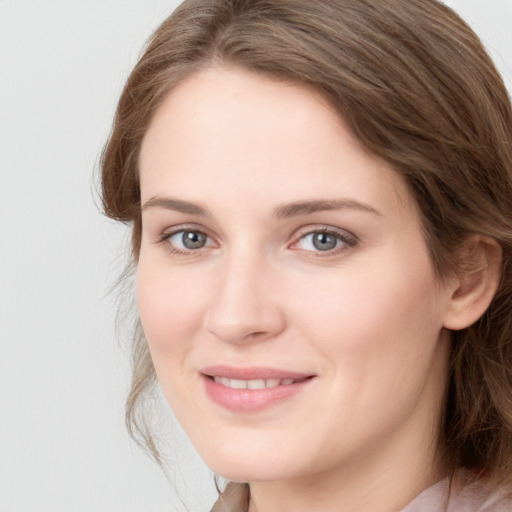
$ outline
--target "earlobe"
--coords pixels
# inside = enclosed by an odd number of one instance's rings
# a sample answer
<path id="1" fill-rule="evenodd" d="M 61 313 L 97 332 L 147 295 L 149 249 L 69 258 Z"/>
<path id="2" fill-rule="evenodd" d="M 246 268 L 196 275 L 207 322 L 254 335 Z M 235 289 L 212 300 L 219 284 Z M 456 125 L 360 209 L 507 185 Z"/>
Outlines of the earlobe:
<path id="1" fill-rule="evenodd" d="M 468 239 L 463 250 L 461 274 L 452 281 L 453 285 L 449 287 L 450 299 L 445 312 L 444 327 L 453 330 L 463 329 L 475 323 L 484 313 L 489 306 L 496 292 L 500 280 L 502 256 L 501 247 L 497 241 L 492 238 L 480 235 L 476 235 Z"/>

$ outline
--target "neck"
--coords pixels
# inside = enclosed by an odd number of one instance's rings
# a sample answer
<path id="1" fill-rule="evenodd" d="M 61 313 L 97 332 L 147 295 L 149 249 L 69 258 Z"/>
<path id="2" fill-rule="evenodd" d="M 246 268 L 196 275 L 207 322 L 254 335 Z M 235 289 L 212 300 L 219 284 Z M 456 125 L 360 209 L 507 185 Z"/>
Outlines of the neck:
<path id="1" fill-rule="evenodd" d="M 396 512 L 402 509 L 424 490 L 442 479 L 446 475 L 440 468 L 428 469 L 417 467 L 412 470 L 402 471 L 395 467 L 389 467 L 381 472 L 372 471 L 373 468 L 361 466 L 356 469 L 352 466 L 352 470 L 332 472 L 328 475 L 317 475 L 312 479 L 281 482 L 262 482 L 250 484 L 249 512 L 304 512 L 314 510 L 322 510 L 322 512 L 372 512 L 376 510 L 383 512 Z M 425 467 L 430 467 L 426 462 Z"/>

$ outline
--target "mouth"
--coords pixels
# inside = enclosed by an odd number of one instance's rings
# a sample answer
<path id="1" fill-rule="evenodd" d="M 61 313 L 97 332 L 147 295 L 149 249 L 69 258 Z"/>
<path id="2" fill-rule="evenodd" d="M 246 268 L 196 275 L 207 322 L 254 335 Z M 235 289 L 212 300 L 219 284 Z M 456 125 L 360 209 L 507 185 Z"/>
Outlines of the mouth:
<path id="1" fill-rule="evenodd" d="M 313 376 L 309 376 L 296 379 L 292 378 L 286 378 L 280 379 L 276 378 L 264 379 L 252 379 L 248 380 L 242 379 L 231 379 L 227 377 L 219 376 L 208 376 L 206 377 L 221 385 L 233 389 L 240 389 L 259 390 L 269 388 L 273 388 L 281 386 L 289 386 L 313 378 Z"/>
<path id="2" fill-rule="evenodd" d="M 201 373 L 205 386 L 206 395 L 216 404 L 232 412 L 241 413 L 257 412 L 283 402 L 302 392 L 315 379 L 316 375 L 312 374 L 299 373 L 267 368 L 236 368 L 223 366 L 205 368 Z"/>

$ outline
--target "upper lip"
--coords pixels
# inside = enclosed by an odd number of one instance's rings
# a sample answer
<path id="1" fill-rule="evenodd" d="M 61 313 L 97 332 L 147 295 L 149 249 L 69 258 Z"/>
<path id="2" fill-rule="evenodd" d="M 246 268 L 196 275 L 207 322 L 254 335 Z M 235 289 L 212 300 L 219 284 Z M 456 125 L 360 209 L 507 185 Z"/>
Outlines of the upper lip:
<path id="1" fill-rule="evenodd" d="M 211 377 L 223 377 L 231 379 L 243 380 L 270 379 L 301 379 L 314 376 L 314 374 L 308 373 L 297 372 L 281 369 L 265 367 L 235 367 L 224 365 L 216 365 L 203 368 L 201 372 L 203 375 Z"/>

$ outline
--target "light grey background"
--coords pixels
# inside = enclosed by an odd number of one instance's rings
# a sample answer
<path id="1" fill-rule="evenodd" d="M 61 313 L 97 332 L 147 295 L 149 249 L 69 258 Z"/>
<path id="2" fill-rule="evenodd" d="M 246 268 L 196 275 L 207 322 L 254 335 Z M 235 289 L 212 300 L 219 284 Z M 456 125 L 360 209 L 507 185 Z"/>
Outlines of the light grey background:
<path id="1" fill-rule="evenodd" d="M 115 303 L 107 291 L 122 267 L 126 244 L 126 229 L 101 217 L 95 203 L 92 173 L 107 134 L 119 91 L 148 34 L 179 2 L 166 0 L 91 0 L 87 2 L 64 0 L 0 0 L 0 512 L 141 512 L 186 510 L 165 478 L 128 439 L 123 422 L 123 404 L 128 382 L 128 358 L 115 341 L 114 317 Z M 452 0 L 447 3 L 458 10 L 483 38 L 512 90 L 512 0 Z M 215 495 L 211 475 L 198 459 L 177 427 L 173 427 L 178 465 L 169 470 L 190 512 L 207 510 Z"/>

